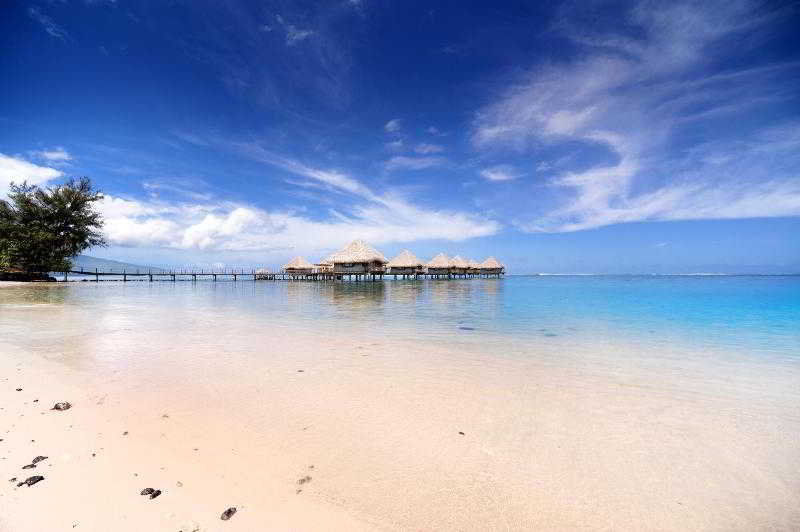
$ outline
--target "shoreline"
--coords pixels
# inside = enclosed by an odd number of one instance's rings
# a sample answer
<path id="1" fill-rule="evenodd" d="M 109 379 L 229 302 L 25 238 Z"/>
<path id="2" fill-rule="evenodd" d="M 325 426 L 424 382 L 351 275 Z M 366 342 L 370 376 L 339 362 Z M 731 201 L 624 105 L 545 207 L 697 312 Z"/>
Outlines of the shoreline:
<path id="1" fill-rule="evenodd" d="M 793 529 L 800 525 L 798 466 L 797 370 L 735 357 L 704 367 L 702 352 L 688 359 L 677 352 L 637 352 L 642 346 L 596 341 L 573 353 L 571 343 L 516 345 L 517 351 L 507 352 L 491 337 L 448 345 L 342 331 L 303 330 L 291 323 L 266 328 L 256 315 L 220 308 L 209 315 L 188 304 L 140 311 L 142 302 L 125 300 L 112 313 L 44 297 L 27 306 L 21 300 L 2 309 L 7 332 L 0 345 L 0 430 L 0 467 L 6 479 L 0 486 L 0 531 L 77 530 L 410 530 L 565 529 L 712 530 Z M 17 487 L 7 478 L 45 475 L 37 485 Z M 38 455 L 49 457 L 31 470 L 20 469 Z M 72 408 L 63 412 L 48 410 L 59 401 L 70 401 Z M 139 494 L 145 487 L 163 491 L 155 500 Z M 219 515 L 231 506 L 238 512 L 226 522 Z M 109 293 L 86 291 L 86 298 Z"/>

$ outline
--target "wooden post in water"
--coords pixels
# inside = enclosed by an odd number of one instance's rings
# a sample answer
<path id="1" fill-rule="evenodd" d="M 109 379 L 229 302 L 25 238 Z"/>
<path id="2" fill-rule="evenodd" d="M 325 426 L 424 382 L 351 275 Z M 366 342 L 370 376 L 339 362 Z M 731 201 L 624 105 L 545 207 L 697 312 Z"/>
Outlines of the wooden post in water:
<path id="1" fill-rule="evenodd" d="M 99 281 L 98 269 L 96 267 L 96 271 L 95 274 L 96 272 L 95 278 L 96 276 L 96 282 L 100 282 Z"/>
<path id="2" fill-rule="evenodd" d="M 126 270 L 123 270 L 123 280 L 124 282 L 127 281 Z"/>

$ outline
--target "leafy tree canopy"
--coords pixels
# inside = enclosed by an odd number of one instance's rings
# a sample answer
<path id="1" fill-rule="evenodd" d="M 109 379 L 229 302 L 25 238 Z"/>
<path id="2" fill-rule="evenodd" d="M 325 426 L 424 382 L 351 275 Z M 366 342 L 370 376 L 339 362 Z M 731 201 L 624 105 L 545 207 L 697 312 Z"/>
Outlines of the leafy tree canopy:
<path id="1" fill-rule="evenodd" d="M 89 248 L 106 244 L 101 232 L 103 223 L 101 215 L 95 210 L 94 203 L 104 198 L 101 193 L 93 189 L 90 179 L 84 177 L 78 180 L 72 179 L 66 183 L 43 189 L 23 182 L 19 185 L 12 183 L 7 200 L 0 200 L 0 269 L 17 269 L 27 272 L 67 271 L 71 266 L 71 258 Z"/>

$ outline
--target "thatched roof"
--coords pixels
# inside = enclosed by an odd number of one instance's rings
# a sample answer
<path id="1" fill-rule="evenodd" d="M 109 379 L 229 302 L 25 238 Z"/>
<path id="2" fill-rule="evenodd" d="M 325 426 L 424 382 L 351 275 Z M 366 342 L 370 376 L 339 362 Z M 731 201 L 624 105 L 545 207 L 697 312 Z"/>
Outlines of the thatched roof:
<path id="1" fill-rule="evenodd" d="M 430 268 L 447 268 L 451 267 L 451 260 L 448 256 L 441 252 L 428 262 L 426 266 Z"/>
<path id="2" fill-rule="evenodd" d="M 490 257 L 483 261 L 480 265 L 481 268 L 488 269 L 496 269 L 503 268 L 503 265 L 497 261 L 494 257 Z"/>
<path id="3" fill-rule="evenodd" d="M 403 268 L 414 268 L 422 266 L 423 262 L 408 250 L 403 250 L 402 252 L 388 262 L 388 267 Z"/>
<path id="4" fill-rule="evenodd" d="M 469 267 L 475 269 L 480 268 L 480 264 L 474 260 L 473 259 L 469 259 L 467 260 Z"/>
<path id="5" fill-rule="evenodd" d="M 363 263 L 376 262 L 387 263 L 388 261 L 383 254 L 362 240 L 355 240 L 339 251 L 335 253 L 328 258 L 332 263 Z"/>
<path id="6" fill-rule="evenodd" d="M 314 265 L 308 262 L 304 257 L 300 256 L 293 258 L 290 262 L 283 266 L 283 269 L 313 269 Z"/>
<path id="7" fill-rule="evenodd" d="M 464 269 L 469 267 L 468 262 L 459 256 L 457 254 L 451 261 L 451 266 L 456 268 L 460 268 Z"/>

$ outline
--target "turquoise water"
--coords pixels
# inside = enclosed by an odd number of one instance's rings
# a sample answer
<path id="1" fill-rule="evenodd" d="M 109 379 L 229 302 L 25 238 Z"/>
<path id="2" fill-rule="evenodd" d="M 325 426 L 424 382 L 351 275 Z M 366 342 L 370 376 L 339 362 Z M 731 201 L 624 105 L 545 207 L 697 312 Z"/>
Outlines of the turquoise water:
<path id="1" fill-rule="evenodd" d="M 650 344 L 664 344 L 741 353 L 756 357 L 800 358 L 800 276 L 510 276 L 504 279 L 480 279 L 437 281 L 336 282 L 181 282 L 75 283 L 61 284 L 44 289 L 40 286 L 0 293 L 5 303 L 51 302 L 102 307 L 107 311 L 146 312 L 148 308 L 188 307 L 199 313 L 243 314 L 272 327 L 300 326 L 317 333 L 348 332 L 439 342 L 478 342 L 490 337 L 549 343 L 569 339 L 584 342 L 600 341 L 617 338 Z"/>

